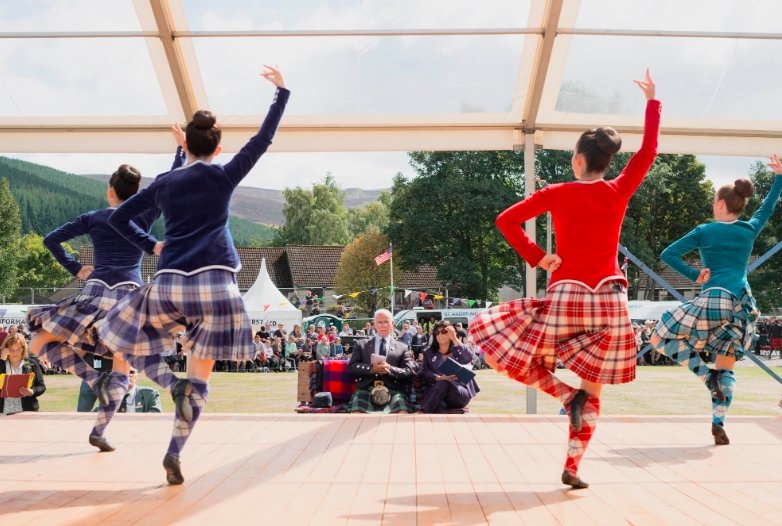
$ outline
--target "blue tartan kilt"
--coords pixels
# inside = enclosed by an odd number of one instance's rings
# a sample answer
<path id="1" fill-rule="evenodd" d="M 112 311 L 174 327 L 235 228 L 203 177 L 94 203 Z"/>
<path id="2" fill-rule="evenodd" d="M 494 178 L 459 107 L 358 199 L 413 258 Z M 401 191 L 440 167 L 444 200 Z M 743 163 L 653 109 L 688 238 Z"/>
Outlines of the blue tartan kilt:
<path id="1" fill-rule="evenodd" d="M 373 405 L 370 398 L 370 389 L 357 389 L 351 398 L 346 409 L 349 412 L 368 412 L 398 413 L 402 412 L 413 413 L 414 409 L 413 405 L 407 399 L 405 393 L 389 388 L 390 400 L 383 408 L 378 408 Z"/>
<path id="2" fill-rule="evenodd" d="M 744 353 L 751 351 L 756 332 L 756 321 L 759 315 L 755 301 L 750 292 L 745 290 L 740 299 L 726 290 L 721 288 L 710 288 L 703 291 L 694 299 L 664 313 L 655 328 L 652 341 L 658 351 L 663 352 L 667 340 L 686 340 L 696 352 L 710 352 L 722 355 L 735 355 L 736 360 L 742 358 Z"/>
<path id="3" fill-rule="evenodd" d="M 114 352 L 138 356 L 158 354 L 171 350 L 176 333 L 185 332 L 180 339 L 183 350 L 192 356 L 203 359 L 239 361 L 252 359 L 255 353 L 250 319 L 245 309 L 234 274 L 226 270 L 209 270 L 189 276 L 172 273 L 159 273 L 153 283 L 145 285 L 119 302 L 97 326 L 97 333 L 100 343 Z"/>
<path id="4" fill-rule="evenodd" d="M 110 287 L 100 280 L 88 280 L 82 290 L 77 294 L 65 299 L 56 305 L 31 308 L 28 312 L 27 319 L 28 328 L 32 334 L 40 330 L 45 330 L 65 342 L 80 350 L 96 354 L 104 354 L 103 349 L 96 347 L 93 335 L 93 329 L 120 300 L 139 287 L 133 283 L 125 283 Z"/>

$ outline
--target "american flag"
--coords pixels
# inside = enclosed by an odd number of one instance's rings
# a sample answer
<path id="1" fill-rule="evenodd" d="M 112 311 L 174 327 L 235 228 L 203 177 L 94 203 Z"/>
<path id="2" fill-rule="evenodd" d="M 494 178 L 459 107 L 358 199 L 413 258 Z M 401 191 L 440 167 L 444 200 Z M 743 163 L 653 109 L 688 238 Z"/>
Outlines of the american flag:
<path id="1" fill-rule="evenodd" d="M 392 255 L 392 253 L 390 250 L 386 250 L 386 251 L 379 255 L 375 258 L 376 265 L 378 265 L 378 266 L 391 259 Z"/>

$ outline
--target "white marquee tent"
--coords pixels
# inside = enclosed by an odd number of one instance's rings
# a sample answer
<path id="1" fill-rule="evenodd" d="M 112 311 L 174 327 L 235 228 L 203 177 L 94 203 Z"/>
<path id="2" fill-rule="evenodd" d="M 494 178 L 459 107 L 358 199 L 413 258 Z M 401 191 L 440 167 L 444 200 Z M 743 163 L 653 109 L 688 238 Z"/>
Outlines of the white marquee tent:
<path id="1" fill-rule="evenodd" d="M 295 308 L 273 283 L 267 271 L 265 258 L 261 264 L 258 276 L 252 287 L 242 296 L 253 326 L 259 326 L 268 321 L 273 327 L 283 322 L 288 330 L 292 329 L 295 324 L 301 324 L 302 312 Z"/>

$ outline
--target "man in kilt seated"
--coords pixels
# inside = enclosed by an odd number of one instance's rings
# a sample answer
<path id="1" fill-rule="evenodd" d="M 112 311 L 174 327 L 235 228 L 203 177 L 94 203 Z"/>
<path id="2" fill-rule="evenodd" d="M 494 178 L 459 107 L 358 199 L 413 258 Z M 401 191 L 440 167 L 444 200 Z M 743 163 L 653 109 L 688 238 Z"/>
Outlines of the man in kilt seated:
<path id="1" fill-rule="evenodd" d="M 407 396 L 417 366 L 412 355 L 405 344 L 394 339 L 393 334 L 392 313 L 385 309 L 376 311 L 374 318 L 375 334 L 370 338 L 356 342 L 349 363 L 348 370 L 357 380 L 356 391 L 351 398 L 347 408 L 348 412 L 357 412 L 362 413 L 378 411 L 393 413 L 405 412 L 412 413 L 414 409 Z"/>

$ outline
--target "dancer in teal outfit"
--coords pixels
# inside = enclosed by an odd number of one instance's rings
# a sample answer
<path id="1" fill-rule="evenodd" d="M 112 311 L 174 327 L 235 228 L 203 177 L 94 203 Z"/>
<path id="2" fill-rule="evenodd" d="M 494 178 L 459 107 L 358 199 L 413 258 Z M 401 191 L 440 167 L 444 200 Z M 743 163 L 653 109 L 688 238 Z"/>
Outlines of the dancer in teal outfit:
<path id="1" fill-rule="evenodd" d="M 773 155 L 769 166 L 776 175 L 772 187 L 760 207 L 748 221 L 738 219 L 755 189 L 749 179 L 737 179 L 734 183 L 721 187 L 715 194 L 713 209 L 715 221 L 700 225 L 665 249 L 661 256 L 662 260 L 682 275 L 703 285 L 701 292 L 695 299 L 665 313 L 657 324 L 650 340 L 655 349 L 687 367 L 705 383 L 712 395 L 712 433 L 716 445 L 728 445 L 729 439 L 724 428 L 724 419 L 733 399 L 736 380 L 733 371 L 735 362 L 751 349 L 756 330 L 756 320 L 759 314 L 747 279 L 747 265 L 756 239 L 768 221 L 782 192 L 782 165 L 777 155 Z M 682 257 L 698 248 L 704 269 L 698 270 L 685 263 Z M 698 354 L 703 351 L 712 351 L 717 357 L 714 369 L 710 368 Z"/>

